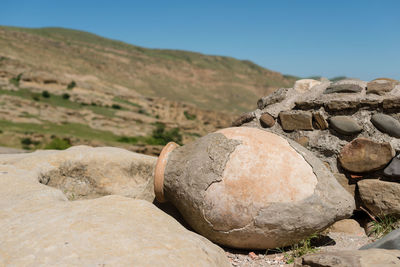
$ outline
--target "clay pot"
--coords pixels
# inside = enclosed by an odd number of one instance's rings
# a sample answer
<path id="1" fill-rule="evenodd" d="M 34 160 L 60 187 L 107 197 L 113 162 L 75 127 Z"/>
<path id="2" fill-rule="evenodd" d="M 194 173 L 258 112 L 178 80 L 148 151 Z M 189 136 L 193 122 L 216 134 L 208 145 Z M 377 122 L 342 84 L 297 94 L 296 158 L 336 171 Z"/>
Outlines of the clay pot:
<path id="1" fill-rule="evenodd" d="M 255 128 L 240 127 L 224 129 L 207 135 L 190 144 L 181 147 L 171 142 L 163 149 L 157 163 L 155 173 L 155 192 L 158 202 L 170 201 L 180 212 L 184 218 L 198 233 L 219 244 L 238 248 L 253 249 L 275 248 L 292 244 L 320 230 L 324 229 L 337 220 L 349 217 L 354 209 L 354 199 L 339 184 L 324 164 L 303 147 L 294 142 L 272 133 Z"/>

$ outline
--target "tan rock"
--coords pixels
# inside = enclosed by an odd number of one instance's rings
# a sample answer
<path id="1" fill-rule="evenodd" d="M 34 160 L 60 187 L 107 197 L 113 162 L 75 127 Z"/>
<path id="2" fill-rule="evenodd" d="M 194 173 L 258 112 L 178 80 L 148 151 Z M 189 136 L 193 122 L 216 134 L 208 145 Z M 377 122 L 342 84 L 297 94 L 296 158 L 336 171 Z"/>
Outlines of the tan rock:
<path id="1" fill-rule="evenodd" d="M 388 182 L 375 179 L 365 179 L 358 182 L 359 194 L 364 206 L 368 208 L 372 213 L 378 216 L 392 214 L 396 215 L 400 215 L 400 184 L 395 182 Z"/>
<path id="2" fill-rule="evenodd" d="M 359 236 L 364 236 L 366 235 L 364 230 L 355 219 L 345 219 L 336 222 L 326 230 L 327 232 L 342 233 Z"/>
<path id="3" fill-rule="evenodd" d="M 317 111 L 313 113 L 313 116 L 316 122 L 318 129 L 323 130 L 327 129 L 329 126 L 327 121 L 325 117 L 321 111 Z"/>
<path id="4" fill-rule="evenodd" d="M 344 174 L 340 173 L 334 173 L 334 175 L 336 179 L 343 188 L 353 196 L 353 199 L 355 196 L 356 184 L 349 184 L 349 180 L 348 179 Z"/>
<path id="5" fill-rule="evenodd" d="M 313 79 L 300 79 L 302 80 L 298 80 L 295 82 L 294 89 L 299 92 L 303 93 L 308 91 L 314 86 L 321 84 L 321 82 Z"/>
<path id="6" fill-rule="evenodd" d="M 339 160 L 343 168 L 351 172 L 359 173 L 377 170 L 385 167 L 394 156 L 395 153 L 389 142 L 380 143 L 376 142 L 367 138 L 357 138 L 342 148 L 339 156 Z"/>
<path id="7" fill-rule="evenodd" d="M 312 121 L 312 113 L 307 111 L 300 111 L 294 110 L 296 111 L 283 111 L 279 113 L 279 116 L 280 120 L 283 130 L 287 131 L 300 130 L 313 130 Z"/>
<path id="8" fill-rule="evenodd" d="M 76 146 L 63 151 L 48 150 L 38 151 L 30 153 L 11 155 L 0 155 L 0 164 L 10 164 L 19 169 L 30 171 L 34 171 L 37 175 L 34 180 L 61 189 L 70 200 L 98 197 L 104 195 L 115 194 L 133 198 L 143 199 L 151 202 L 154 200 L 153 179 L 153 171 L 157 158 L 139 154 L 118 148 L 106 147 L 101 147 L 93 148 L 86 146 Z"/>
<path id="9" fill-rule="evenodd" d="M 381 95 L 385 94 L 388 92 L 389 92 L 394 89 L 394 87 L 398 84 L 394 81 L 392 81 L 385 79 L 377 79 L 367 83 L 367 93 L 371 93 Z"/>
<path id="10" fill-rule="evenodd" d="M 36 171 L 26 171 L 12 165 L 0 165 L 0 235 L 1 244 L 0 255 L 0 266 L 136 266 L 230 266 L 223 250 L 204 238 L 186 229 L 172 218 L 147 201 L 128 198 L 114 195 L 90 200 L 68 201 L 61 191 L 39 183 Z"/>

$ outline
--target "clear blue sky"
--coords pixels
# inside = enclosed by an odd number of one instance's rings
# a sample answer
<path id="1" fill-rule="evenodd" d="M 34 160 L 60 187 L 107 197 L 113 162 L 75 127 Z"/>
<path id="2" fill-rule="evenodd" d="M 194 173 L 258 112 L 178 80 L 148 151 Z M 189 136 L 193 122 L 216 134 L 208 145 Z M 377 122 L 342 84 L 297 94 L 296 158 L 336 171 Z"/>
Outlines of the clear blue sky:
<path id="1" fill-rule="evenodd" d="M 232 56 L 241 59 L 248 59 L 264 67 L 284 73 L 305 77 L 313 75 L 321 75 L 327 77 L 342 75 L 368 80 L 382 76 L 400 79 L 400 0 L 312 0 L 277 0 L 273 1 L 261 0 L 213 0 L 182 1 L 172 0 L 113 1 L 59 0 L 2 0 L 0 7 L 0 25 L 7 25 L 29 27 L 39 27 L 54 26 L 84 30 L 106 37 L 145 47 L 189 50 L 207 54 Z"/>

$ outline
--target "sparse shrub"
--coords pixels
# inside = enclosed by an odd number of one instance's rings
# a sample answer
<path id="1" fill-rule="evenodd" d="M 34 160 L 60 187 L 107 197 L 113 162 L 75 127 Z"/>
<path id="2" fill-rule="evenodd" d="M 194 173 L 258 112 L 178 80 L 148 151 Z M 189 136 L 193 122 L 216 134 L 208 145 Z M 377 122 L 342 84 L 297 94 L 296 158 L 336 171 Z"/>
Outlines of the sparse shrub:
<path id="1" fill-rule="evenodd" d="M 67 89 L 70 90 L 72 90 L 75 86 L 76 88 L 76 82 L 74 81 L 72 81 L 67 85 Z"/>
<path id="2" fill-rule="evenodd" d="M 138 143 L 139 139 L 136 137 L 130 137 L 122 136 L 124 137 L 120 137 L 117 141 L 125 143 L 135 144 Z"/>
<path id="3" fill-rule="evenodd" d="M 69 139 L 63 138 L 65 139 L 61 139 L 57 137 L 50 142 L 50 143 L 45 146 L 45 149 L 65 150 L 66 149 L 72 146 Z"/>
<path id="4" fill-rule="evenodd" d="M 151 115 L 147 112 L 145 112 L 147 111 L 141 108 L 138 110 L 138 113 L 143 114 L 149 116 Z"/>
<path id="5" fill-rule="evenodd" d="M 121 109 L 121 106 L 117 104 L 112 104 L 111 108 L 112 107 L 114 109 Z"/>
<path id="6" fill-rule="evenodd" d="M 191 120 L 195 120 L 196 119 L 196 115 L 193 115 L 188 112 L 189 111 L 184 111 L 184 116 L 185 114 L 186 119 Z"/>
<path id="7" fill-rule="evenodd" d="M 71 96 L 67 93 L 63 93 L 62 96 L 63 99 L 68 100 L 70 97 Z"/>
<path id="8" fill-rule="evenodd" d="M 9 80 L 11 84 L 15 85 L 15 86 L 19 87 L 20 82 L 22 75 L 22 73 L 19 74 L 15 77 L 14 77 Z"/>
<path id="9" fill-rule="evenodd" d="M 375 221 L 372 221 L 372 227 L 370 235 L 374 237 L 376 239 L 378 239 L 396 229 L 397 223 L 398 225 L 399 218 L 396 217 L 392 215 L 384 215 L 382 216 L 378 216 Z"/>
<path id="10" fill-rule="evenodd" d="M 93 106 L 97 106 L 98 105 L 94 102 L 91 102 L 92 107 Z"/>
<path id="11" fill-rule="evenodd" d="M 42 97 L 46 98 L 50 98 L 50 93 L 46 90 L 44 91 L 42 91 Z"/>
<path id="12" fill-rule="evenodd" d="M 31 98 L 35 101 L 40 101 L 40 95 L 36 93 L 32 93 L 31 96 Z"/>
<path id="13" fill-rule="evenodd" d="M 165 124 L 158 122 L 156 124 L 156 128 L 153 130 L 152 135 L 149 139 L 148 137 L 146 141 L 148 144 L 157 145 L 165 145 L 169 142 L 177 142 L 175 143 L 181 144 L 182 140 L 182 136 L 179 129 L 178 128 L 174 128 L 168 131 L 166 131 Z"/>
<path id="14" fill-rule="evenodd" d="M 39 141 L 35 141 L 28 137 L 24 138 L 22 138 L 21 141 L 22 147 L 25 149 L 30 149 L 31 144 L 32 145 L 36 146 L 40 144 L 40 142 Z"/>

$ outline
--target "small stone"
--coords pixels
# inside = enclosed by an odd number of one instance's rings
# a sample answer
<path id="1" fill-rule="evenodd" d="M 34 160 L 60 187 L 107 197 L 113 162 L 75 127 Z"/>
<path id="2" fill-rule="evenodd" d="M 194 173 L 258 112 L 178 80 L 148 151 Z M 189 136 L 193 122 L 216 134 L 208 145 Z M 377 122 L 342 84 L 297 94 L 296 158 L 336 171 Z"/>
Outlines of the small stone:
<path id="1" fill-rule="evenodd" d="M 295 110 L 291 111 L 284 111 L 280 112 L 279 116 L 283 130 L 287 131 L 300 130 L 313 130 L 312 121 L 312 113 L 307 111 L 300 111 Z"/>
<path id="2" fill-rule="evenodd" d="M 365 82 L 359 80 L 349 79 L 345 79 L 347 80 L 342 80 L 334 83 L 327 88 L 324 93 L 325 94 L 338 93 L 357 93 L 362 91 L 366 86 L 365 87 Z"/>
<path id="3" fill-rule="evenodd" d="M 347 116 L 335 116 L 330 119 L 330 126 L 339 133 L 342 134 L 347 135 L 351 135 L 356 134 L 362 131 L 362 127 L 358 124 L 356 120 L 351 117 Z"/>
<path id="4" fill-rule="evenodd" d="M 297 138 L 295 141 L 304 147 L 307 147 L 309 143 L 309 138 L 305 136 L 300 136 L 302 137 Z"/>
<path id="5" fill-rule="evenodd" d="M 383 181 L 375 179 L 364 179 L 357 183 L 358 186 L 360 199 L 361 199 L 364 206 L 370 210 L 373 214 L 377 216 L 392 215 L 400 215 L 400 184 L 395 182 L 391 182 Z"/>
<path id="6" fill-rule="evenodd" d="M 367 91 L 368 95 L 370 93 L 381 95 L 385 94 L 390 91 L 393 90 L 396 85 L 396 83 L 390 80 L 378 79 L 379 80 L 374 80 L 368 83 L 367 86 Z"/>
<path id="7" fill-rule="evenodd" d="M 255 117 L 255 116 L 254 112 L 246 112 L 248 113 L 244 113 L 238 118 L 236 120 L 232 122 L 232 126 L 237 127 L 238 127 L 244 124 L 245 123 L 252 121 Z"/>
<path id="8" fill-rule="evenodd" d="M 377 128 L 381 131 L 388 134 L 393 137 L 400 138 L 400 122 L 394 118 L 388 115 L 379 113 L 381 114 L 376 114 L 371 117 L 371 121 L 376 128 Z"/>
<path id="9" fill-rule="evenodd" d="M 266 113 L 265 113 L 263 114 L 262 114 L 260 118 L 260 122 L 261 126 L 265 128 L 269 128 L 273 126 L 274 126 L 275 122 L 275 120 L 270 114 Z"/>
<path id="10" fill-rule="evenodd" d="M 328 127 L 328 123 L 325 118 L 322 112 L 318 111 L 316 112 L 314 112 L 313 115 L 317 125 L 318 129 L 323 130 L 327 129 Z"/>
<path id="11" fill-rule="evenodd" d="M 393 158 L 389 165 L 384 169 L 384 175 L 391 178 L 400 178 L 400 154 Z"/>
<path id="12" fill-rule="evenodd" d="M 340 233 L 344 233 L 352 235 L 363 236 L 365 235 L 365 231 L 356 220 L 352 219 L 344 219 L 334 223 L 334 224 L 327 229 L 327 232 Z"/>
<path id="13" fill-rule="evenodd" d="M 374 141 L 367 138 L 357 138 L 343 147 L 340 153 L 339 158 L 342 167 L 347 170 L 351 172 L 360 173 L 372 171 L 381 169 L 387 165 L 390 160 L 394 157 L 395 153 L 389 142 L 379 143 Z"/>
<path id="14" fill-rule="evenodd" d="M 253 260 L 257 259 L 258 257 L 254 252 L 250 252 L 249 255 L 249 257 Z"/>

